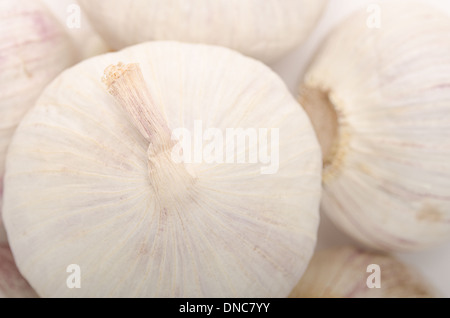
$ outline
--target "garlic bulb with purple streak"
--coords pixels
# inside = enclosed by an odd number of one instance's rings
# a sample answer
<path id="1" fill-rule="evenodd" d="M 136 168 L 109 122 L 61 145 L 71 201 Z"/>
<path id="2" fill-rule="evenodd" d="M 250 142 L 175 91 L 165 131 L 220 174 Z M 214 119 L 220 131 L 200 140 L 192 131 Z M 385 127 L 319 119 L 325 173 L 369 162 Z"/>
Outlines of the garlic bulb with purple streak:
<path id="1" fill-rule="evenodd" d="M 93 25 L 113 49 L 120 49 L 130 45 L 153 40 L 168 40 L 195 43 L 213 44 L 232 48 L 246 55 L 268 62 L 274 61 L 286 54 L 304 41 L 312 30 L 327 2 L 326 0 L 213 0 L 93 0 L 78 0 L 88 15 Z"/>
<path id="2" fill-rule="evenodd" d="M 5 236 L 1 222 L 1 212 L 3 188 L 3 180 L 5 160 L 7 149 L 16 127 L 25 114 L 32 106 L 45 86 L 57 75 L 66 68 L 77 62 L 78 58 L 77 50 L 60 24 L 40 0 L 0 0 L 0 113 L 0 239 Z"/>
<path id="3" fill-rule="evenodd" d="M 321 207 L 339 227 L 355 238 L 372 247 L 383 250 L 416 250 L 426 248 L 450 239 L 450 17 L 425 5 L 410 1 L 390 1 L 381 5 L 381 28 L 369 28 L 366 24 L 369 15 L 364 11 L 355 14 L 331 33 L 307 72 L 301 87 L 299 101 L 309 114 L 315 127 L 322 147 L 324 159 L 323 196 Z"/>
<path id="4" fill-rule="evenodd" d="M 141 297 L 286 297 L 300 278 L 312 254 L 316 239 L 320 196 L 321 164 L 320 148 L 310 122 L 279 77 L 263 64 L 226 48 L 170 42 L 150 42 L 87 60 L 66 71 L 49 86 L 18 128 L 8 154 L 5 182 L 4 218 L 11 246 L 21 271 L 41 296 L 95 297 L 100 296 Z M 205 128 L 225 133 L 228 128 L 259 129 L 278 129 L 277 138 L 272 134 L 270 144 L 247 142 L 241 143 L 227 138 L 222 146 L 235 154 L 278 153 L 278 169 L 267 175 L 260 170 L 267 165 L 261 162 L 175 161 L 170 154 L 173 146 L 170 132 L 180 127 L 196 134 L 195 125 L 200 120 Z M 66 267 L 75 263 L 81 268 L 82 288 L 68 289 Z"/>
<path id="5" fill-rule="evenodd" d="M 438 297 L 438 293 L 435 288 L 430 285 L 419 272 L 391 256 L 364 251 L 353 247 L 342 247 L 319 251 L 315 253 L 305 273 L 290 295 L 291 298 L 427 298 Z M 375 272 L 370 265 L 377 265 L 380 272 L 379 282 L 375 282 L 371 274 Z M 380 288 L 370 288 L 372 283 L 379 283 Z"/>

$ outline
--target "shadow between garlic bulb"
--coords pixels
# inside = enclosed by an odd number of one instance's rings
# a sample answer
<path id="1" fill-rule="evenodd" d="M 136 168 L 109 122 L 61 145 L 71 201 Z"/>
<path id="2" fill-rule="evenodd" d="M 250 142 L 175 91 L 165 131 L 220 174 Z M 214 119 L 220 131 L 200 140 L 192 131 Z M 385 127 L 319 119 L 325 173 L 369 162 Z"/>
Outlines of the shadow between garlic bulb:
<path id="1" fill-rule="evenodd" d="M 15 264 L 13 256 L 9 247 L 7 243 L 0 243 L 0 298 L 37 298 L 38 296 L 30 286 L 26 280 L 22 277 Z"/>

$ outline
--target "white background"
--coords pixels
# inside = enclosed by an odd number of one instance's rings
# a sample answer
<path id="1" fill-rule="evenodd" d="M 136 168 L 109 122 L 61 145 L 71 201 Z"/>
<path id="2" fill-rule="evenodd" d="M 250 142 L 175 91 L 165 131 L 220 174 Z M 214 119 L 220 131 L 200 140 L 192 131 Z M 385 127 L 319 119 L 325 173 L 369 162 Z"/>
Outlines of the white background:
<path id="1" fill-rule="evenodd" d="M 321 42 L 330 30 L 349 15 L 356 10 L 366 10 L 369 4 L 376 3 L 378 1 L 356 0 L 329 0 L 329 4 L 316 28 L 306 43 L 280 61 L 271 66 L 285 81 L 291 91 L 295 96 L 297 93 L 297 87 L 308 64 Z M 396 254 L 397 257 L 410 264 L 422 272 L 425 277 L 440 291 L 443 297 L 450 297 L 450 242 L 426 251 L 406 254 Z M 351 244 L 359 245 L 340 231 L 332 224 L 326 216 L 322 214 L 318 240 L 317 249 Z M 98 44 L 95 39 L 91 39 L 87 43 L 85 36 L 88 31 L 86 18 L 82 17 L 82 30 L 69 30 L 83 48 L 90 45 L 94 46 Z M 67 15 L 66 9 L 68 4 L 76 2 L 71 0 L 43 0 L 49 4 L 57 15 L 63 20 Z M 424 0 L 422 1 L 437 7 L 446 12 L 450 15 L 450 0 Z"/>
<path id="2" fill-rule="evenodd" d="M 378 3 L 377 1 L 355 0 L 330 0 L 328 6 L 315 30 L 311 35 L 307 43 L 287 56 L 282 60 L 271 66 L 284 80 L 293 94 L 297 95 L 297 87 L 308 64 L 321 42 L 330 30 L 349 15 L 356 10 L 366 10 L 369 4 L 374 3 Z M 398 258 L 412 265 L 420 271 L 441 293 L 441 297 L 450 297 L 450 242 L 449 242 L 438 247 L 422 252 L 396 254 Z M 322 212 L 317 249 L 322 249 L 330 247 L 350 244 L 360 246 L 355 242 L 336 228 L 326 216 Z M 450 0 L 431 0 L 423 1 L 439 8 L 443 11 L 448 13 L 450 19 Z"/>

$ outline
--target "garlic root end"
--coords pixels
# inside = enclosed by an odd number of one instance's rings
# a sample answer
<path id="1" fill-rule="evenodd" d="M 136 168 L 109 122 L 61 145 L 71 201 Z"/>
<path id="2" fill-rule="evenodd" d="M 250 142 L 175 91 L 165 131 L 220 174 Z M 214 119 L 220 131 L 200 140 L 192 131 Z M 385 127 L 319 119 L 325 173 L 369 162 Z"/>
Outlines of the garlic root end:
<path id="1" fill-rule="evenodd" d="M 311 121 L 322 151 L 322 157 L 324 170 L 323 175 L 323 181 L 325 182 L 337 175 L 341 168 L 345 155 L 346 148 L 345 145 L 348 141 L 349 134 L 342 123 L 342 115 L 334 104 L 330 98 L 330 92 L 317 88 L 310 87 L 306 85 L 301 85 L 298 100 L 302 107 L 308 115 Z"/>

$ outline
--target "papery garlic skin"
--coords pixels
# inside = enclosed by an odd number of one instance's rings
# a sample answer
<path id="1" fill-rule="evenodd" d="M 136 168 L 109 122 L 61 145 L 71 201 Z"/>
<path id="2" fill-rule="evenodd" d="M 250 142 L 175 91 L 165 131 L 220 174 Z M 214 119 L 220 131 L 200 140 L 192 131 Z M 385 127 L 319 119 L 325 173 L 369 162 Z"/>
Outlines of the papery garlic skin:
<path id="1" fill-rule="evenodd" d="M 234 49 L 244 54 L 266 62 L 274 62 L 302 43 L 307 37 L 313 28 L 325 6 L 327 0 L 244 0 L 188 0 L 78 0 L 88 15 L 93 25 L 113 49 L 120 49 L 130 45 L 153 40 L 167 40 L 218 45 Z"/>
<path id="2" fill-rule="evenodd" d="M 365 251 L 352 247 L 338 247 L 319 251 L 315 253 L 305 273 L 290 295 L 291 298 L 429 298 L 438 297 L 438 293 L 417 270 L 397 260 L 391 256 Z M 367 281 L 373 282 L 373 278 L 369 276 L 375 272 L 369 265 L 378 265 L 380 272 L 379 288 L 369 288 Z"/>
<path id="3" fill-rule="evenodd" d="M 91 26 L 86 15 L 82 11 L 76 0 L 42 0 L 53 13 L 58 20 L 66 29 L 67 34 L 70 36 L 83 60 L 84 59 L 108 52 L 110 49 L 103 40 Z"/>
<path id="4" fill-rule="evenodd" d="M 16 127 L 28 109 L 30 109 L 45 86 L 64 69 L 75 63 L 78 58 L 77 51 L 62 27 L 42 2 L 38 0 L 0 0 L 0 126 L 0 183 L 4 174 L 5 159 L 7 148 Z M 0 184 L 0 218 L 1 216 L 2 188 Z"/>
<path id="5" fill-rule="evenodd" d="M 346 21 L 331 34 L 307 72 L 301 90 L 300 103 L 307 109 L 317 126 L 327 117 L 326 108 L 330 106 L 336 110 L 338 125 L 335 135 L 328 124 L 329 131 L 318 129 L 324 140 L 328 139 L 328 151 L 324 151 L 325 167 L 323 184 L 324 192 L 321 206 L 334 223 L 358 240 L 374 248 L 389 251 L 407 251 L 423 249 L 449 239 L 450 233 L 450 142 L 450 18 L 426 5 L 408 1 L 390 1 L 381 5 L 381 28 L 369 28 L 367 22 L 369 15 L 364 11 L 357 13 Z M 330 143 L 329 136 L 336 138 Z M 328 106 L 324 97 L 329 99 Z"/>
<path id="6" fill-rule="evenodd" d="M 10 249 L 6 243 L 0 243 L 0 298 L 34 298 L 39 297 L 30 286 L 26 280 L 22 277 L 15 264 L 13 256 Z"/>
<path id="7" fill-rule="evenodd" d="M 22 122 L 10 147 L 7 164 L 4 219 L 18 266 L 39 294 L 44 297 L 246 297 L 286 297 L 301 276 L 312 254 L 317 234 L 321 171 L 320 149 L 310 122 L 279 77 L 263 64 L 226 48 L 168 42 L 151 42 L 87 60 L 66 71 L 49 86 L 36 105 Z M 139 129 L 101 81 L 104 72 L 120 62 L 138 64 L 146 81 L 138 87 L 146 87 L 154 104 L 152 111 L 162 114 L 171 130 L 182 127 L 193 131 L 196 120 L 202 120 L 205 128 L 279 128 L 279 171 L 274 174 L 261 174 L 260 164 L 230 164 L 220 163 L 184 164 L 192 180 L 183 180 L 178 173 L 173 183 L 169 174 L 159 185 L 148 176 L 156 172 L 149 163 L 151 145 Z M 81 267 L 82 289 L 68 289 L 66 267 L 75 263 Z M 170 161 L 158 161 L 162 173 L 175 164 Z"/>

